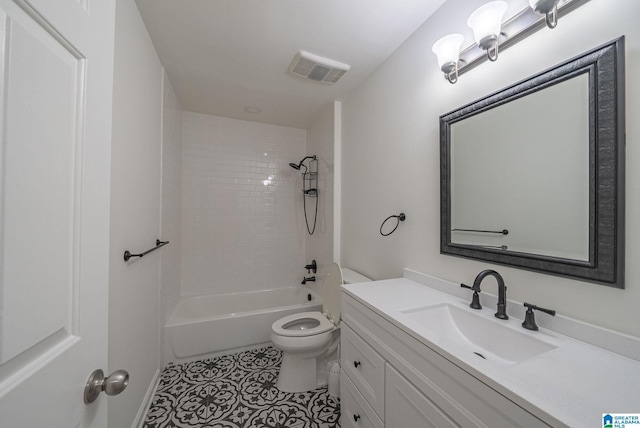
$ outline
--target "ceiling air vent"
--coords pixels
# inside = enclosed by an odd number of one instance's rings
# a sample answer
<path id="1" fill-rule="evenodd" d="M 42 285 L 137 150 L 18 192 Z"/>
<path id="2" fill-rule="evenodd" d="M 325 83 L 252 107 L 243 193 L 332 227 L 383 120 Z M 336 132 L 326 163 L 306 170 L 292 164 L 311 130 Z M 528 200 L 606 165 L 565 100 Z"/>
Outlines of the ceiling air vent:
<path id="1" fill-rule="evenodd" d="M 350 69 L 349 65 L 333 60 L 309 53 L 305 51 L 299 51 L 294 57 L 289 69 L 290 72 L 296 75 L 320 82 L 327 83 L 336 83 L 344 73 Z"/>

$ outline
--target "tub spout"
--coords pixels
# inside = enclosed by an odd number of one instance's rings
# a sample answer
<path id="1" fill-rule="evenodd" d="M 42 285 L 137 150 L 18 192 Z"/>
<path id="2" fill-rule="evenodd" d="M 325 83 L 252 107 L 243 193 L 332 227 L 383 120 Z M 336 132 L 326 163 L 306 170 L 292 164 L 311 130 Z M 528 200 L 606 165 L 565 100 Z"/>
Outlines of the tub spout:
<path id="1" fill-rule="evenodd" d="M 304 277 L 301 283 L 303 285 L 304 285 L 308 282 L 315 282 L 316 280 L 315 276 L 310 276 L 312 277 Z"/>

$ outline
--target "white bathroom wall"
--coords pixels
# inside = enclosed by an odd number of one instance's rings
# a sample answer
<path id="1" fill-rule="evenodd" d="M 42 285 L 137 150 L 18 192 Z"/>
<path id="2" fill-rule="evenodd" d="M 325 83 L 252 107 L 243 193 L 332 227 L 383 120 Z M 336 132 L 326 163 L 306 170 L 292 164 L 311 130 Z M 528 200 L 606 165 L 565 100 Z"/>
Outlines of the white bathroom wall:
<path id="1" fill-rule="evenodd" d="M 133 0 L 117 0 L 115 37 L 111 200 L 109 302 L 109 347 L 107 373 L 117 369 L 126 369 L 130 375 L 129 385 L 122 394 L 109 398 L 108 415 L 110 427 L 127 427 L 132 425 L 159 369 L 160 343 L 159 332 L 160 250 L 128 263 L 123 262 L 123 251 L 141 252 L 153 247 L 160 231 L 160 182 L 162 98 L 162 68 Z"/>
<path id="2" fill-rule="evenodd" d="M 162 163 L 161 239 L 171 242 L 160 251 L 161 263 L 161 312 L 160 327 L 164 326 L 180 295 L 182 234 L 181 229 L 182 152 L 182 109 L 166 73 L 163 73 L 163 84 Z"/>
<path id="3" fill-rule="evenodd" d="M 307 129 L 307 150 L 309 155 L 316 155 L 318 160 L 318 211 L 316 228 L 313 235 L 308 235 L 305 228 L 306 240 L 306 252 L 307 258 L 304 262 L 309 263 L 314 258 L 319 266 L 316 275 L 318 285 L 322 284 L 321 280 L 324 276 L 329 265 L 333 263 L 333 205 L 334 190 L 333 186 L 334 180 L 334 104 L 330 104 L 317 113 L 314 121 Z M 307 197 L 309 222 L 311 227 L 314 213 L 309 209 L 314 207 L 316 201 Z M 299 269 L 300 274 L 306 274 L 305 270 Z"/>
<path id="4" fill-rule="evenodd" d="M 300 282 L 305 259 L 305 238 L 301 191 L 302 187 L 301 174 L 287 165 L 291 162 L 298 163 L 306 154 L 306 130 L 185 112 L 183 118 L 182 161 L 182 243 L 181 296 L 247 291 L 292 286 Z"/>
<path id="5" fill-rule="evenodd" d="M 431 49 L 435 40 L 448 33 L 459 32 L 466 36 L 466 46 L 472 42 L 472 35 L 466 27 L 466 18 L 483 0 L 449 0 L 380 67 L 343 102 L 341 262 L 375 279 L 400 277 L 404 267 L 431 274 L 457 283 L 471 281 L 482 269 L 495 268 L 503 275 L 508 286 L 510 298 L 556 309 L 558 313 L 640 337 L 640 313 L 637 309 L 640 293 L 640 230 L 638 223 L 640 213 L 640 122 L 633 119 L 640 115 L 640 38 L 640 3 L 636 0 L 592 0 L 561 20 L 555 30 L 544 29 L 502 53 L 496 63 L 487 62 L 461 76 L 457 84 L 451 85 L 444 80 Z M 440 225 L 439 116 L 614 39 L 626 35 L 626 137 L 626 286 L 624 290 L 439 254 L 439 235 Z M 377 233 L 381 222 L 386 216 L 403 210 L 408 218 L 393 235 L 383 238 Z M 487 282 L 484 288 L 490 293 L 496 293 L 495 286 Z M 525 7 L 527 1 L 509 1 Z"/>

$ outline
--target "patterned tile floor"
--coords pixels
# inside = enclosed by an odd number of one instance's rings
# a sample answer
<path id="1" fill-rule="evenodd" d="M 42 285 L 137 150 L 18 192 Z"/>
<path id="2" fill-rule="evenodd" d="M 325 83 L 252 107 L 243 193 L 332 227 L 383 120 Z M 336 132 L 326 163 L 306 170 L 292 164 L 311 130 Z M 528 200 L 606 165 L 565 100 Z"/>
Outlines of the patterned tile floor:
<path id="1" fill-rule="evenodd" d="M 238 428 L 340 428 L 340 412 L 339 401 L 328 394 L 326 387 L 303 393 L 287 393 L 279 391 L 275 386 L 281 361 L 281 352 L 273 347 L 265 347 L 244 352 L 180 365 L 170 364 L 161 372 L 159 385 L 145 420 L 144 428 L 205 427 Z"/>

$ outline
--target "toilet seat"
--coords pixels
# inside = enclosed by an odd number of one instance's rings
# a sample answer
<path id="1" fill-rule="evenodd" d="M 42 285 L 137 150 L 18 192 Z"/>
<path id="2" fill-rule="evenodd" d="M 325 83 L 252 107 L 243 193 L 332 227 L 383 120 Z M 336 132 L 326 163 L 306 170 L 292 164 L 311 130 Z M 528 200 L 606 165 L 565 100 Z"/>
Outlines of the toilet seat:
<path id="1" fill-rule="evenodd" d="M 309 337 L 328 332 L 334 329 L 340 320 L 340 287 L 342 283 L 342 273 L 338 263 L 333 263 L 328 269 L 327 273 L 321 287 L 321 293 L 323 300 L 323 308 L 324 314 L 318 311 L 297 313 L 283 317 L 272 324 L 272 333 L 278 336 L 285 337 Z M 309 319 L 309 323 L 304 321 Z"/>
<path id="2" fill-rule="evenodd" d="M 334 324 L 327 319 L 323 314 L 317 311 L 312 312 L 305 312 L 289 315 L 282 318 L 273 323 L 272 330 L 276 335 L 287 337 L 306 337 L 320 334 L 331 330 L 335 328 Z M 317 321 L 318 325 L 312 328 L 304 329 L 288 329 L 284 327 L 288 324 L 293 324 L 303 319 L 309 319 Z"/>

